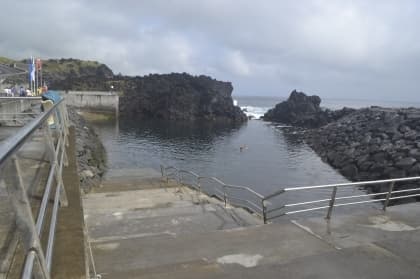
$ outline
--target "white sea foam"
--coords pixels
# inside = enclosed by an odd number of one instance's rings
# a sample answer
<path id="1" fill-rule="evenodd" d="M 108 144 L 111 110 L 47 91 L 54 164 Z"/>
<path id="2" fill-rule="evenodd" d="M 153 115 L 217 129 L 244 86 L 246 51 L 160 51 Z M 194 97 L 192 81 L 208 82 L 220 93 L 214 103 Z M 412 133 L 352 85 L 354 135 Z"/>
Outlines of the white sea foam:
<path id="1" fill-rule="evenodd" d="M 270 109 L 269 107 L 265 107 L 247 106 L 241 106 L 241 108 L 248 117 L 252 117 L 255 119 L 259 119 Z"/>
<path id="2" fill-rule="evenodd" d="M 274 127 L 279 128 L 289 128 L 293 126 L 289 125 L 277 125 Z"/>

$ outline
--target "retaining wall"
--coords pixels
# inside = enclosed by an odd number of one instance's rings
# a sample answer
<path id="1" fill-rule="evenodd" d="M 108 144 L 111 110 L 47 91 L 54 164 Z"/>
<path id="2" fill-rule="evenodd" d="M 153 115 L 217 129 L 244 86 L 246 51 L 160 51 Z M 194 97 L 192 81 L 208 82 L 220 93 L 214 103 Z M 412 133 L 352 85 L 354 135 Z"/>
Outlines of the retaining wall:
<path id="1" fill-rule="evenodd" d="M 33 102 L 35 101 L 30 100 L 26 100 L 23 99 L 19 100 L 0 100 L 0 124 L 4 124 L 8 123 L 9 124 L 15 120 L 22 118 L 17 115 L 16 114 L 30 110 Z"/>
<path id="2" fill-rule="evenodd" d="M 94 111 L 111 112 L 115 112 L 116 115 L 118 115 L 119 107 L 119 97 L 117 93 L 113 92 L 91 91 L 69 91 L 64 93 L 66 98 L 67 105 L 73 106 L 77 108 L 81 108 L 90 110 Z"/>

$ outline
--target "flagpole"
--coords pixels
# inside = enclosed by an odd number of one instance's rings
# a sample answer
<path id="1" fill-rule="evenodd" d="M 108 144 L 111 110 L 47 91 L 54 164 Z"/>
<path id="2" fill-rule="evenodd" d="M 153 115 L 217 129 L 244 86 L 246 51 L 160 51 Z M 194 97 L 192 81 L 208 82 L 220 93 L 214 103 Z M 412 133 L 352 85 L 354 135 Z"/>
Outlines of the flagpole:
<path id="1" fill-rule="evenodd" d="M 28 74 L 29 88 L 31 89 L 32 84 L 31 83 L 31 71 L 32 73 L 31 66 L 31 59 L 32 61 L 31 57 L 28 61 Z"/>
<path id="2" fill-rule="evenodd" d="M 32 93 L 33 91 L 33 86 L 34 88 L 33 81 L 33 69 L 34 71 L 33 66 L 34 66 L 33 63 L 33 58 L 31 55 L 31 87 L 30 89 Z"/>
<path id="3" fill-rule="evenodd" d="M 35 92 L 34 90 L 33 94 L 37 95 L 38 81 L 38 71 L 36 62 L 36 58 L 35 61 Z"/>
<path id="4" fill-rule="evenodd" d="M 31 75 L 31 92 L 34 92 L 35 82 L 35 70 L 34 59 L 32 55 L 31 60 L 31 70 L 32 68 Z"/>

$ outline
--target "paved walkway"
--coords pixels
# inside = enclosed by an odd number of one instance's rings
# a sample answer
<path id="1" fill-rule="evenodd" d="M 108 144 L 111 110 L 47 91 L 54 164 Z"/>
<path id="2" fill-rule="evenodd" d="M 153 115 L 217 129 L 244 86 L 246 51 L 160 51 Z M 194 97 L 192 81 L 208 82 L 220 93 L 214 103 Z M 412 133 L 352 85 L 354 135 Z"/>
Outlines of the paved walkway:
<path id="1" fill-rule="evenodd" d="M 103 278 L 382 278 L 420 278 L 420 260 L 418 256 L 420 247 L 420 221 L 417 217 L 420 212 L 420 204 L 408 205 L 391 208 L 385 214 L 375 208 L 368 212 L 356 212 L 351 215 L 336 215 L 330 223 L 321 217 L 315 218 L 284 219 L 272 224 L 262 225 L 262 221 L 241 209 L 226 208 L 217 200 L 212 199 L 184 187 L 164 187 L 156 171 L 142 169 L 116 172 L 104 184 L 103 188 L 83 198 L 85 218 L 96 271 Z"/>
<path id="2" fill-rule="evenodd" d="M 17 234 L 16 219 L 11 203 L 6 185 L 3 179 L 16 176 L 16 173 L 9 173 L 3 170 L 0 180 L 0 278 L 6 278 L 7 274 L 19 273 L 18 269 L 12 268 L 11 264 L 13 259 L 17 266 L 21 263 L 22 258 L 19 254 L 23 251 L 16 251 L 18 245 L 19 235 Z M 46 159 L 46 152 L 44 140 L 42 134 L 36 133 L 32 141 L 26 144 L 18 151 L 17 156 L 20 167 L 22 171 L 22 175 L 23 183 L 27 189 L 31 204 L 35 213 L 39 205 L 40 199 L 43 190 L 42 186 L 48 171 L 48 165 Z M 0 141 L 11 135 L 16 129 L 0 127 Z"/>
<path id="3" fill-rule="evenodd" d="M 67 194 L 69 206 L 60 208 L 57 222 L 52 270 L 53 278 L 85 278 L 86 273 L 84 235 L 84 227 L 79 185 L 79 179 L 76 166 L 74 145 L 75 147 L 74 129 L 71 127 L 70 131 L 68 152 L 69 166 L 63 168 L 63 179 Z M 20 234 L 16 225 L 16 218 L 11 203 L 7 188 L 2 178 L 17 176 L 15 172 L 2 172 L 0 179 L 0 278 L 20 278 L 24 259 L 24 252 L 20 241 Z M 41 131 L 37 131 L 32 139 L 17 152 L 17 157 L 22 173 L 23 182 L 28 192 L 34 216 L 37 215 L 42 196 L 44 191 L 50 165 L 47 159 L 45 140 Z M 0 127 L 0 139 L 5 138 L 17 129 L 6 129 Z M 47 232 L 49 227 L 49 218 L 46 218 L 44 226 L 42 241 L 45 248 Z M 49 204 L 47 217 L 51 215 L 52 202 Z"/>

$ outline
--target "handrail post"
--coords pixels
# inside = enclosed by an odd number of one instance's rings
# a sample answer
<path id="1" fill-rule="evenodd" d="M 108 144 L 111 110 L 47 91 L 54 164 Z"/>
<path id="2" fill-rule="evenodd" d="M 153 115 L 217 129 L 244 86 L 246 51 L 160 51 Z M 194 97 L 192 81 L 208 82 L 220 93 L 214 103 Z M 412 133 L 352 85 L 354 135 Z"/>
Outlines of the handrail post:
<path id="1" fill-rule="evenodd" d="M 225 209 L 227 206 L 227 200 L 226 193 L 226 189 L 225 185 L 222 185 L 223 189 L 224 199 Z"/>
<path id="2" fill-rule="evenodd" d="M 166 179 L 166 183 L 168 187 L 169 182 L 169 178 L 167 174 L 167 170 L 165 166 L 163 170 L 164 170 L 164 176 Z"/>
<path id="3" fill-rule="evenodd" d="M 6 170 L 7 175 L 3 178 L 11 198 L 11 203 L 17 219 L 16 222 L 17 228 L 21 233 L 23 246 L 26 251 L 26 256 L 24 264 L 24 279 L 29 278 L 32 274 L 33 262 L 35 259 L 35 254 L 38 256 L 42 276 L 46 279 L 50 278 L 47 266 L 47 262 L 43 252 L 40 239 L 38 235 L 36 225 L 32 215 L 32 210 L 26 190 L 24 186 L 21 169 L 16 156 L 12 156 L 11 161 L 7 163 Z M 34 254 L 31 256 L 27 256 L 30 254 Z M 36 253 L 32 253 L 33 250 Z"/>
<path id="4" fill-rule="evenodd" d="M 197 186 L 199 190 L 200 195 L 202 192 L 201 190 L 200 177 L 197 177 Z"/>
<path id="5" fill-rule="evenodd" d="M 391 197 L 395 182 L 391 182 L 389 186 L 389 190 L 387 194 L 386 199 L 383 206 L 383 211 L 386 211 L 386 209 L 389 204 L 390 199 Z"/>
<path id="6" fill-rule="evenodd" d="M 261 199 L 262 207 L 263 223 L 266 224 L 267 224 L 266 208 L 265 203 L 265 199 Z"/>
<path id="7" fill-rule="evenodd" d="M 337 190 L 337 186 L 336 186 L 334 187 L 333 188 L 333 189 L 330 202 L 329 205 L 328 212 L 326 218 L 328 220 L 330 220 L 332 212 L 335 202 Z"/>

